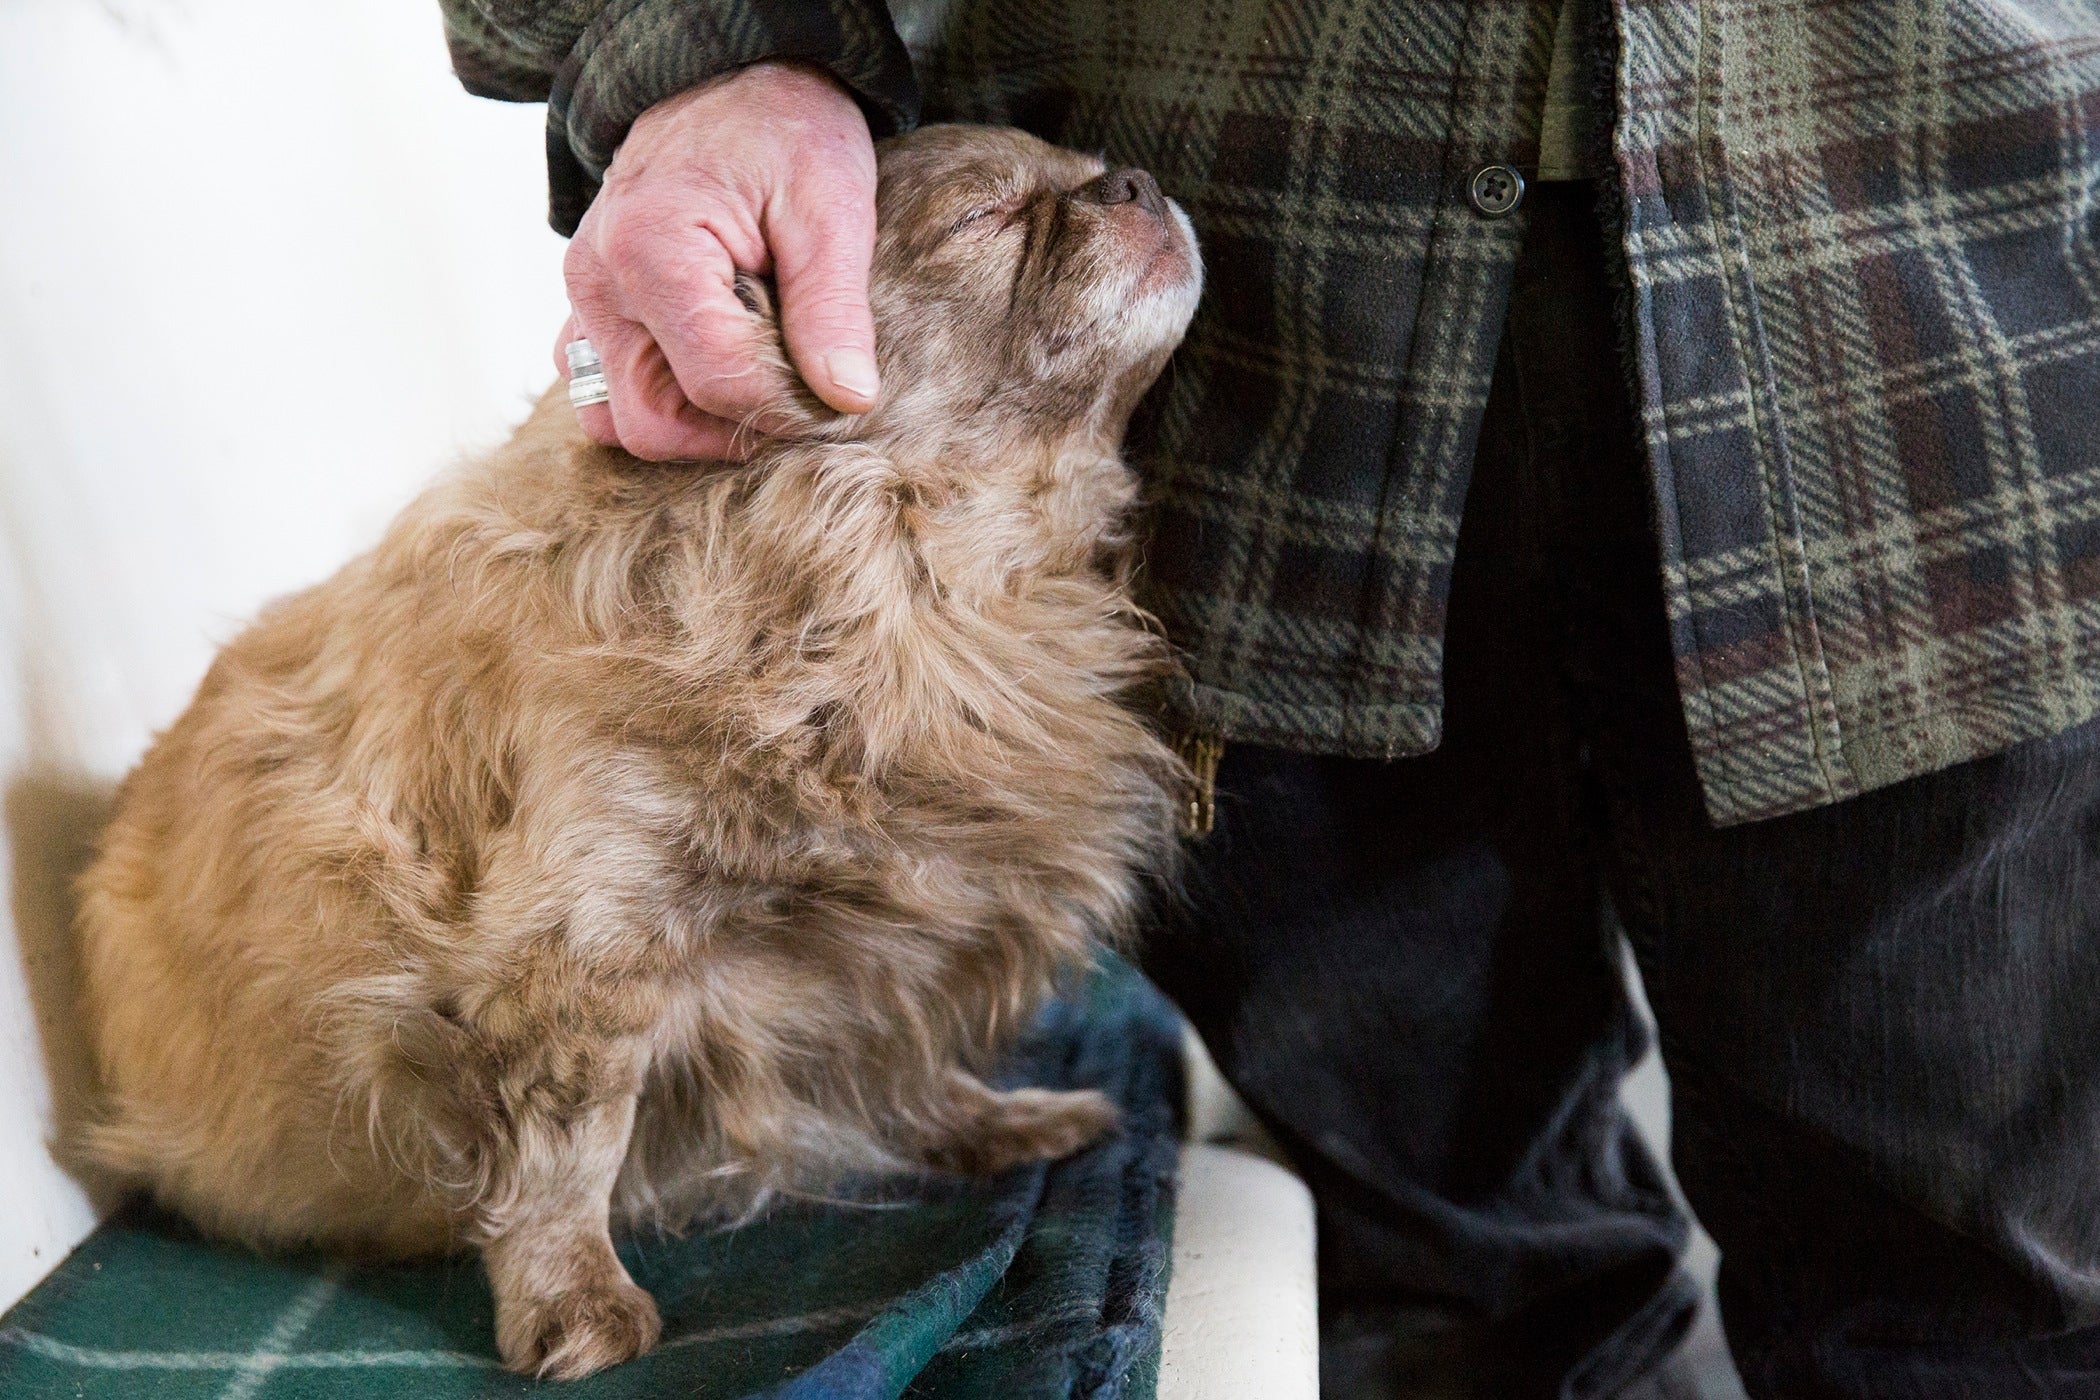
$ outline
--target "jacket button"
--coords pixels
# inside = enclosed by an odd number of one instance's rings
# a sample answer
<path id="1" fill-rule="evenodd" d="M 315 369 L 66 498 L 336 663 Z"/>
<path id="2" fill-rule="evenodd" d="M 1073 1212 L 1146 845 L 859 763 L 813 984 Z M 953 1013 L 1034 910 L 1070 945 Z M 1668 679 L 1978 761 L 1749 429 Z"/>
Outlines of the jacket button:
<path id="1" fill-rule="evenodd" d="M 1526 186 L 1521 174 L 1509 165 L 1493 164 L 1482 168 L 1473 175 L 1469 190 L 1470 201 L 1478 212 L 1489 218 L 1500 218 L 1514 211 L 1522 201 Z"/>

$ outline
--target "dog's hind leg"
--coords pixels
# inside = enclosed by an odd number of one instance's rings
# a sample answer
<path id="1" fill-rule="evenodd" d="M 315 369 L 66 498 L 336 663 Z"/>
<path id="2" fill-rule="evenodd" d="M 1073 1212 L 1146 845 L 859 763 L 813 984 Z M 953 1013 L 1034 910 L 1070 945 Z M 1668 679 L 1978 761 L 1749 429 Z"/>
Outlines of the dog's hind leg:
<path id="1" fill-rule="evenodd" d="M 1096 1090 L 1059 1091 L 1037 1088 L 996 1091 L 962 1070 L 953 1070 L 944 1082 L 946 1097 L 936 1126 L 927 1133 L 921 1150 L 925 1161 L 936 1168 L 972 1175 L 991 1175 L 1021 1163 L 1064 1157 L 1094 1143 L 1116 1130 L 1119 1115 L 1113 1102 Z"/>

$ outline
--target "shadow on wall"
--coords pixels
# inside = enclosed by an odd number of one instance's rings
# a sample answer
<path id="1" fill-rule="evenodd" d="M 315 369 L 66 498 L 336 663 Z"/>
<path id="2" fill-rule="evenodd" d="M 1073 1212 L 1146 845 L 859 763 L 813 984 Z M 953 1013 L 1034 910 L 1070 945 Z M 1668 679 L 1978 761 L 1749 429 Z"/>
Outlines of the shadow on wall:
<path id="1" fill-rule="evenodd" d="M 80 980 L 76 882 L 94 856 L 94 841 L 114 810 L 115 787 L 113 783 L 51 770 L 33 770 L 15 777 L 5 788 L 4 811 L 13 875 L 11 911 L 51 1092 L 56 1141 L 51 1144 L 54 1157 L 87 1188 L 98 1212 L 107 1213 L 124 1193 L 113 1183 L 80 1166 L 68 1147 L 94 1103 L 96 1088 L 92 1055 L 77 1009 Z"/>

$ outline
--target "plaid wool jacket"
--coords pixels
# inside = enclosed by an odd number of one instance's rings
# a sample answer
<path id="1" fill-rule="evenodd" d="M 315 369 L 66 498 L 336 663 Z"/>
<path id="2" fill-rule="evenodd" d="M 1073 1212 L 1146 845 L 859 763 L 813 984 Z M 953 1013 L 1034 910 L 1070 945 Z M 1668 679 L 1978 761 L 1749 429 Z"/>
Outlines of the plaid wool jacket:
<path id="1" fill-rule="evenodd" d="M 2100 344 L 2100 9 L 2090 0 L 1611 0 L 1596 23 L 1597 95 L 1611 110 L 1609 160 L 1678 680 L 1710 815 L 1725 824 L 1822 804 L 2074 725 L 2100 709 Z M 548 103 L 554 221 L 571 229 L 628 123 L 649 103 L 730 67 L 773 56 L 823 64 L 858 95 L 880 134 L 931 117 L 1009 122 L 1149 168 L 1193 217 L 1210 271 L 1204 307 L 1132 444 L 1155 506 L 1146 600 L 1181 647 L 1192 722 L 1209 735 L 1366 756 L 1426 751 L 1439 738 L 1442 628 L 1459 517 L 1525 217 L 1484 215 L 1468 193 L 1482 166 L 1533 162 L 1558 0 L 894 0 L 443 0 L 457 71 L 473 91 Z"/>

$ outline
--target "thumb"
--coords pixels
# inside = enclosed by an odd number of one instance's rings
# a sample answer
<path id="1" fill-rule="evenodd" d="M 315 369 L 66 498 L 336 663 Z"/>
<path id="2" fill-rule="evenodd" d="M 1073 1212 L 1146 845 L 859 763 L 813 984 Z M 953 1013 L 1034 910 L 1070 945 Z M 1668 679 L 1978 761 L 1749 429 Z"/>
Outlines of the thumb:
<path id="1" fill-rule="evenodd" d="M 825 191 L 812 180 L 798 181 L 766 229 L 778 284 L 780 325 L 788 354 L 799 374 L 820 399 L 843 413 L 863 413 L 874 406 L 880 387 L 868 293 L 869 268 L 875 243 L 875 214 L 872 186 L 836 185 Z"/>

